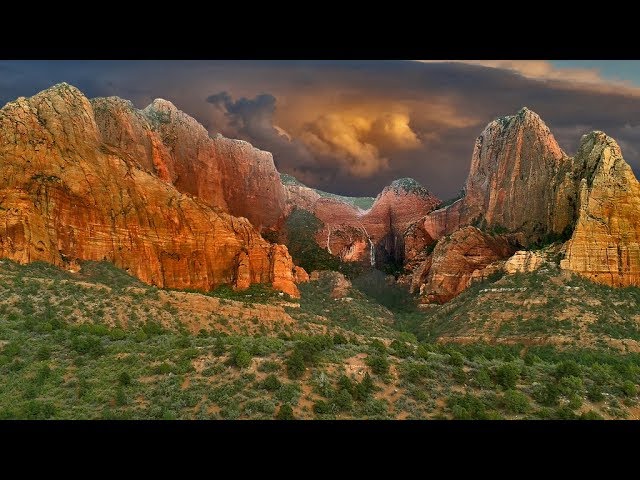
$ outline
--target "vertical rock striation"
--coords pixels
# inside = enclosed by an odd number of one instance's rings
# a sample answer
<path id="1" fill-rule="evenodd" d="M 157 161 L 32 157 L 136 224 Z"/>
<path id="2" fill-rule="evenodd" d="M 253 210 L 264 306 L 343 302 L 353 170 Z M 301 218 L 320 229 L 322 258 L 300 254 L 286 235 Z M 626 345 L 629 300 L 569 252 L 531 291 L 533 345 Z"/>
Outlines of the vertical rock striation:
<path id="1" fill-rule="evenodd" d="M 210 199 L 203 200 L 175 188 L 183 168 L 176 162 L 177 150 L 183 148 L 179 141 L 173 150 L 166 150 L 166 139 L 160 142 L 152 127 L 143 120 L 145 115 L 121 100 L 93 101 L 99 113 L 95 113 L 91 102 L 77 89 L 61 83 L 30 98 L 20 98 L 0 109 L 0 255 L 22 263 L 39 260 L 70 268 L 79 260 L 108 260 L 144 281 L 161 287 L 211 289 L 225 283 L 244 288 L 253 283 L 272 283 L 274 287 L 293 295 L 299 295 L 294 280 L 294 266 L 285 246 L 267 243 L 246 218 L 235 218 L 221 209 L 230 197 L 218 195 L 215 177 Z"/>
<path id="2" fill-rule="evenodd" d="M 566 245 L 565 257 L 561 262 L 561 267 L 578 273 L 595 281 L 614 286 L 640 285 L 640 186 L 630 167 L 624 160 L 619 146 L 614 140 L 601 132 L 592 132 L 582 138 L 581 145 L 575 159 L 576 178 L 580 178 L 579 187 L 579 209 L 576 225 L 571 238 Z"/>

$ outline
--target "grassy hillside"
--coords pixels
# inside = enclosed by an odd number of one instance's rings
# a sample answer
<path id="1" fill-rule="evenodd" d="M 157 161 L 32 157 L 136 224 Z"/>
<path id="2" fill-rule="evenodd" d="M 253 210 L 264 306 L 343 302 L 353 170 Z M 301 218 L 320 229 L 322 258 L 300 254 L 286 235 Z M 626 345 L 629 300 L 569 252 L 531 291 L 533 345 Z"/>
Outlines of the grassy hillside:
<path id="1" fill-rule="evenodd" d="M 613 348 L 622 351 L 640 352 L 640 288 L 614 288 L 594 283 L 576 275 L 571 275 L 556 269 L 549 269 L 523 274 L 506 275 L 492 283 L 488 282 L 475 285 L 445 305 L 425 309 L 426 319 L 419 329 L 419 335 L 426 339 L 465 342 L 483 340 L 507 343 L 548 344 L 586 348 Z"/>
<path id="2" fill-rule="evenodd" d="M 599 343 L 588 348 L 548 346 L 434 343 L 434 333 L 422 321 L 446 334 L 444 311 L 421 312 L 407 304 L 397 293 L 377 298 L 382 277 L 363 278 L 344 298 L 330 299 L 331 284 L 324 280 L 301 285 L 302 297 L 298 302 L 258 285 L 246 293 L 222 289 L 208 294 L 160 290 L 142 284 L 108 264 L 86 263 L 79 274 L 71 274 L 44 264 L 20 265 L 0 260 L 0 372 L 4 385 L 0 392 L 0 418 L 266 419 L 279 418 L 319 419 L 340 418 L 639 418 L 637 386 L 640 380 L 640 354 L 631 352 L 625 354 Z M 636 293 L 605 290 L 612 300 L 630 302 Z M 500 280 L 518 282 L 538 282 L 535 276 Z M 460 305 L 452 321 L 460 321 L 463 309 Z M 415 327 L 422 340 L 403 329 Z M 479 315 L 493 315 L 484 305 Z M 579 306 L 583 296 L 574 295 Z"/>

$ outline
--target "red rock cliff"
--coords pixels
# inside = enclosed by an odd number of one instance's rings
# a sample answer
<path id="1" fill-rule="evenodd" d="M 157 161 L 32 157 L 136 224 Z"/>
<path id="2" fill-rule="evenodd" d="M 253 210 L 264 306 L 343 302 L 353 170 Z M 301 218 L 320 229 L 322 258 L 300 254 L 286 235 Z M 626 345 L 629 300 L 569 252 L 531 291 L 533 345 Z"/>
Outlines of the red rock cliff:
<path id="1" fill-rule="evenodd" d="M 534 242 L 548 234 L 560 234 L 572 221 L 575 215 L 575 188 L 569 177 L 572 169 L 572 159 L 564 153 L 547 127 L 537 114 L 524 107 L 515 115 L 500 118 L 488 124 L 476 141 L 463 198 L 445 208 L 433 212 L 425 219 L 424 228 L 434 239 L 449 234 L 464 225 L 481 224 L 490 227 L 501 227 L 512 232 L 521 232 L 525 243 Z"/>
<path id="2" fill-rule="evenodd" d="M 284 213 L 285 193 L 271 153 L 262 151 L 243 141 L 230 139 L 217 135 L 212 138 L 203 126 L 194 119 L 176 108 L 172 103 L 162 99 L 157 99 L 143 110 L 136 110 L 130 102 L 115 97 L 92 99 L 96 121 L 105 143 L 118 154 L 173 185 L 181 192 L 195 196 L 209 205 L 219 207 L 233 215 L 248 218 L 260 231 L 264 227 L 273 227 Z"/>
<path id="3" fill-rule="evenodd" d="M 450 237 L 440 240 L 427 260 L 416 269 L 412 285 L 413 290 L 419 286 L 422 301 L 426 303 L 444 303 L 456 296 L 468 287 L 473 279 L 478 279 L 488 276 L 493 270 L 487 271 L 493 263 L 509 257 L 515 252 L 515 248 L 505 239 L 498 236 L 492 236 L 482 232 L 474 227 L 465 227 L 456 231 Z"/>
<path id="4" fill-rule="evenodd" d="M 400 263 L 404 262 L 406 234 L 411 236 L 411 245 L 415 245 L 413 232 L 407 233 L 408 227 L 434 209 L 440 203 L 438 199 L 413 179 L 401 179 L 395 181 L 380 193 L 369 210 L 363 210 L 347 202 L 334 198 L 320 196 L 315 190 L 299 185 L 286 185 L 289 207 L 303 208 L 310 211 L 323 222 L 324 226 L 316 235 L 316 243 L 338 257 L 345 261 L 361 261 L 374 264 L 390 260 Z"/>
<path id="5" fill-rule="evenodd" d="M 224 172 L 228 165 L 207 171 L 208 156 L 195 156 L 199 171 L 193 189 L 182 194 L 174 185 L 186 170 L 190 153 L 208 149 L 221 155 L 228 151 L 242 152 L 247 146 L 223 141 L 217 148 L 203 139 L 183 146 L 179 140 L 191 123 L 169 107 L 169 125 L 175 125 L 175 114 L 189 125 L 174 126 L 176 143 L 167 150 L 167 137 L 159 142 L 153 126 L 144 123 L 144 115 L 123 102 L 104 100 L 94 102 L 99 113 L 95 114 L 91 103 L 77 88 L 61 83 L 28 99 L 20 98 L 0 109 L 0 255 L 23 263 L 39 259 L 68 268 L 78 259 L 110 261 L 144 281 L 161 287 L 211 289 L 222 284 L 233 284 L 240 288 L 259 282 L 270 282 L 277 288 L 293 295 L 299 295 L 293 280 L 294 267 L 285 246 L 266 243 L 247 219 L 234 217 L 219 209 L 237 197 L 219 195 L 217 179 L 212 179 L 216 188 L 209 188 L 200 176 L 215 171 Z M 203 193 L 203 201 L 190 194 Z"/>

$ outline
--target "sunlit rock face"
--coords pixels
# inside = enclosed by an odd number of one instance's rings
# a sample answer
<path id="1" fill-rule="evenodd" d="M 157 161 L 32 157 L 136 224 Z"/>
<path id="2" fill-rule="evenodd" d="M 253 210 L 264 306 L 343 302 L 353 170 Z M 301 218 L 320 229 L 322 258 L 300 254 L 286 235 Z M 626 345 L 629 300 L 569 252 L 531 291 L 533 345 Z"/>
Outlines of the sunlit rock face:
<path id="1" fill-rule="evenodd" d="M 536 243 L 566 242 L 560 252 L 565 254 L 559 265 L 564 269 L 578 273 L 595 281 L 615 286 L 640 285 L 640 186 L 616 142 L 602 132 L 593 132 L 583 137 L 580 148 L 574 157 L 566 156 L 538 115 L 525 108 L 516 115 L 502 118 L 490 123 L 476 141 L 469 175 L 463 196 L 449 206 L 431 212 L 413 228 L 418 247 L 432 239 L 446 239 L 450 249 L 452 239 L 466 225 L 477 225 L 487 232 L 506 234 L 511 244 L 527 247 Z M 409 265 L 413 275 L 401 278 L 415 290 L 421 289 L 423 301 L 440 301 L 448 296 L 437 293 L 432 272 L 446 272 L 439 282 L 443 285 L 455 283 L 448 291 L 460 290 L 457 285 L 468 285 L 464 279 L 457 283 L 449 277 L 454 273 L 433 265 L 436 253 L 446 259 L 438 245 L 432 257 L 425 261 L 424 251 L 416 256 L 419 261 Z M 529 271 L 540 266 L 543 259 L 531 252 L 521 251 L 503 265 L 508 272 Z"/>
<path id="2" fill-rule="evenodd" d="M 176 128 L 174 149 L 167 148 L 168 139 L 158 137 L 155 127 L 145 120 L 145 114 L 118 100 L 98 100 L 91 103 L 77 88 L 61 83 L 28 99 L 21 98 L 6 105 L 0 112 L 0 255 L 24 263 L 40 259 L 72 270 L 78 260 L 108 260 L 144 281 L 161 287 L 211 289 L 225 283 L 244 288 L 253 283 L 271 283 L 277 288 L 293 295 L 299 295 L 294 280 L 294 266 L 285 246 L 267 243 L 247 219 L 234 217 L 225 212 L 234 197 L 219 194 L 220 185 L 213 178 L 213 187 L 195 186 L 193 191 L 176 188 L 186 167 L 179 165 L 180 149 L 193 147 L 195 153 L 204 148 L 200 143 L 183 145 L 181 139 L 187 130 L 198 128 L 182 116 L 186 126 Z M 192 161 L 205 170 L 196 154 Z M 217 172 L 224 172 L 224 166 L 219 166 Z"/>
<path id="3" fill-rule="evenodd" d="M 581 145 L 575 158 L 576 170 L 581 178 L 579 185 L 579 206 L 577 222 L 571 238 L 566 245 L 565 257 L 561 262 L 561 267 L 578 273 L 595 281 L 614 286 L 640 285 L 640 186 L 630 167 L 624 160 L 619 146 L 614 140 L 601 132 L 592 132 L 582 138 Z"/>
<path id="4" fill-rule="evenodd" d="M 91 99 L 97 125 L 106 146 L 114 149 L 123 157 L 174 186 L 178 191 L 195 196 L 208 205 L 218 207 L 235 216 L 247 218 L 257 229 L 274 227 L 283 214 L 285 205 L 285 192 L 274 164 L 272 154 L 258 149 L 246 142 L 226 138 L 220 135 L 210 136 L 205 128 L 194 119 L 176 108 L 171 102 L 158 98 L 143 110 L 136 110 L 131 103 L 116 97 Z"/>
<path id="5" fill-rule="evenodd" d="M 449 234 L 462 226 L 472 224 L 505 231 L 522 233 L 523 243 L 530 244 L 550 234 L 561 234 L 571 223 L 575 215 L 575 185 L 571 177 L 573 163 L 571 158 L 564 153 L 547 127 L 537 114 L 524 107 L 515 115 L 500 118 L 488 124 L 475 143 L 469 174 L 465 187 L 464 197 L 446 208 L 436 210 L 427 216 L 424 228 L 431 237 L 436 239 Z"/>

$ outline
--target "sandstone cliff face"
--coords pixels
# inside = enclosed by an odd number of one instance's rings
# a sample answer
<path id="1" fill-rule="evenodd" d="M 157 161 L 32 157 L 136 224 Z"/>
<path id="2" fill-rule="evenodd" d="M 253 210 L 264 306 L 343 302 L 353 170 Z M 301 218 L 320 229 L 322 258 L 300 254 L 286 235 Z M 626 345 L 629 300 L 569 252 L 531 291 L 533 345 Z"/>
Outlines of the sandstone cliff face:
<path id="1" fill-rule="evenodd" d="M 506 261 L 504 265 L 504 271 L 509 274 L 532 272 L 547 264 L 547 256 L 540 252 L 519 250 L 515 252 L 515 254 Z"/>
<path id="2" fill-rule="evenodd" d="M 537 114 L 523 107 L 516 115 L 499 118 L 489 124 L 476 141 L 464 197 L 448 207 L 432 212 L 425 220 L 425 229 L 434 239 L 449 234 L 464 225 L 481 224 L 491 227 L 502 228 L 511 232 L 522 232 L 525 244 L 534 242 L 549 234 L 560 234 L 571 224 L 575 216 L 575 187 L 571 177 L 572 159 L 563 152 L 547 127 Z"/>
<path id="3" fill-rule="evenodd" d="M 333 198 L 322 197 L 310 188 L 294 185 L 286 185 L 289 209 L 294 207 L 307 209 L 321 220 L 325 226 L 316 233 L 316 243 L 344 261 L 360 261 L 379 266 L 388 261 L 402 264 L 405 258 L 405 238 L 409 237 L 409 251 L 422 248 L 432 241 L 421 231 L 412 230 L 407 232 L 409 227 L 432 210 L 439 204 L 439 200 L 413 179 L 401 179 L 395 181 L 381 192 L 369 210 L 363 210 L 355 206 Z"/>
<path id="4" fill-rule="evenodd" d="M 418 285 L 422 303 L 442 303 L 446 302 L 460 293 L 469 286 L 472 280 L 481 279 L 498 270 L 500 266 L 497 262 L 511 256 L 516 249 L 507 240 L 498 236 L 491 236 L 474 227 L 464 227 L 453 233 L 450 237 L 440 240 L 429 258 L 415 270 L 413 286 L 414 290 Z"/>
<path id="5" fill-rule="evenodd" d="M 22 263 L 41 260 L 69 268 L 79 259 L 110 261 L 146 282 L 162 287 L 208 289 L 231 283 L 242 289 L 252 283 L 267 282 L 292 295 L 299 295 L 293 279 L 294 267 L 285 246 L 268 244 L 246 219 L 231 216 L 210 204 L 223 201 L 223 197 L 212 196 L 205 201 L 183 194 L 172 185 L 180 176 L 183 168 L 177 161 L 179 146 L 166 151 L 166 139 L 159 143 L 151 126 L 143 122 L 143 114 L 122 102 L 115 102 L 96 115 L 91 103 L 78 89 L 61 83 L 28 99 L 20 98 L 0 109 L 0 255 Z"/>
<path id="6" fill-rule="evenodd" d="M 566 247 L 565 257 L 561 262 L 561 267 L 578 273 L 598 282 L 614 286 L 640 285 L 640 186 L 630 167 L 623 159 L 620 148 L 614 140 L 601 132 L 593 132 L 584 136 L 575 159 L 576 176 L 581 178 L 579 185 L 579 209 L 577 222 L 572 236 Z"/>
<path id="7" fill-rule="evenodd" d="M 181 192 L 195 196 L 208 205 L 221 208 L 235 216 L 245 217 L 260 230 L 265 227 L 274 227 L 284 212 L 285 193 L 273 161 L 271 153 L 259 150 L 244 141 L 228 139 L 219 135 L 210 137 L 206 129 L 194 119 L 177 109 L 172 103 L 158 98 L 143 110 L 136 110 L 130 102 L 115 97 L 92 99 L 96 122 L 105 144 L 118 155 L 173 185 Z"/>

